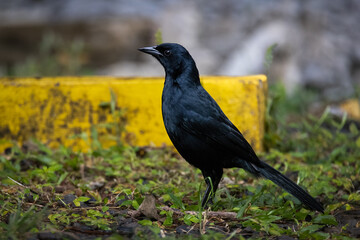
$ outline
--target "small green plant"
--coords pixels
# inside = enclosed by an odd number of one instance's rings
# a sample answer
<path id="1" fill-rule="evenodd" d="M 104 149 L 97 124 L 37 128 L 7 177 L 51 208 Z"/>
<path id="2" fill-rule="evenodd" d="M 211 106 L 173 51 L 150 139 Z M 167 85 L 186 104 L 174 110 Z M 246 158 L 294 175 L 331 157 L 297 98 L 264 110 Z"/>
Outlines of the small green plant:
<path id="1" fill-rule="evenodd" d="M 101 211 L 90 209 L 86 211 L 86 215 L 88 216 L 82 218 L 81 221 L 90 226 L 95 226 L 99 229 L 104 230 L 111 230 L 110 223 L 111 225 L 113 217 L 110 214 L 101 212 Z"/>
<path id="2" fill-rule="evenodd" d="M 41 224 L 44 217 L 46 213 L 46 207 L 40 211 L 35 211 L 35 207 L 31 206 L 28 210 L 24 211 L 19 203 L 17 209 L 13 210 L 14 211 L 10 210 L 11 214 L 10 214 L 8 219 L 8 223 L 0 222 L 0 228 L 4 235 L 5 233 L 5 239 L 14 239 L 12 240 L 22 239 L 31 232 L 36 232 Z M 7 208 L 7 205 L 2 207 Z"/>
<path id="3" fill-rule="evenodd" d="M 275 43 L 273 44 L 267 48 L 265 55 L 264 68 L 265 66 L 265 71 L 268 75 L 272 62 L 273 62 L 273 58 L 274 52 L 277 46 L 277 43 Z"/>
<path id="4" fill-rule="evenodd" d="M 33 170 L 32 173 L 31 177 L 35 177 L 46 182 L 55 182 L 57 181 L 62 182 L 62 180 L 64 177 L 65 176 L 61 177 L 63 175 L 60 175 L 61 178 L 59 178 L 59 174 L 58 174 L 61 169 L 62 171 L 63 166 L 59 164 L 56 164 L 50 167 L 44 166 L 41 168 Z"/>
<path id="5" fill-rule="evenodd" d="M 103 136 L 107 139 L 116 141 L 116 146 L 122 149 L 123 145 L 121 138 L 125 130 L 126 121 L 124 112 L 125 113 L 126 109 L 122 109 L 118 106 L 117 99 L 115 92 L 110 88 L 110 102 L 102 102 L 99 106 L 103 109 L 108 109 L 111 114 L 111 121 L 104 123 L 100 123 L 96 124 L 91 127 L 91 149 L 96 152 L 98 150 L 102 149 L 100 137 L 99 132 L 103 133 L 105 132 L 107 133 Z"/>
<path id="6" fill-rule="evenodd" d="M 158 45 L 163 43 L 162 33 L 161 29 L 158 29 L 155 34 L 155 44 Z"/>

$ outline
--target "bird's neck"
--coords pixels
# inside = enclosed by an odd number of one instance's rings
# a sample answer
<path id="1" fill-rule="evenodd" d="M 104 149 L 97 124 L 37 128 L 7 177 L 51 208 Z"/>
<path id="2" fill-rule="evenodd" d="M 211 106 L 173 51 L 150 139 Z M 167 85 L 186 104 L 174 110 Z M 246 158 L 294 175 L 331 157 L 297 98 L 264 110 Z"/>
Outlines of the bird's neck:
<path id="1" fill-rule="evenodd" d="M 178 69 L 171 69 L 167 71 L 166 70 L 165 84 L 177 85 L 178 87 L 182 88 L 191 87 L 195 87 L 201 84 L 200 83 L 199 72 L 194 62 L 193 64 L 189 64 Z"/>

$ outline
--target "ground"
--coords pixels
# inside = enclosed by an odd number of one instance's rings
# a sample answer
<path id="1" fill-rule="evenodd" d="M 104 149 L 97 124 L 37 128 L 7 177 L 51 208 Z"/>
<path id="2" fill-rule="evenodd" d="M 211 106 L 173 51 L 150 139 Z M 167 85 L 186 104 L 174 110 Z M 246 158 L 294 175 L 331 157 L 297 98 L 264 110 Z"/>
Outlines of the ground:
<path id="1" fill-rule="evenodd" d="M 265 151 L 258 155 L 265 161 L 283 173 L 308 191 L 325 206 L 325 214 L 308 210 L 296 199 L 268 180 L 257 179 L 240 169 L 227 169 L 210 210 L 202 211 L 199 206 L 205 187 L 200 171 L 190 166 L 170 147 L 161 148 L 126 146 L 121 143 L 109 149 L 102 148 L 100 143 L 92 144 L 92 148 L 86 153 L 75 152 L 68 148 L 51 149 L 35 140 L 8 149 L 0 155 L 0 178 L 1 182 L 0 199 L 0 226 L 1 238 L 8 239 L 143 239 L 171 238 L 190 239 L 241 239 L 256 238 L 279 239 L 343 239 L 360 238 L 360 124 L 350 119 L 334 117 L 327 111 L 317 117 L 311 116 L 297 117 L 297 121 L 279 121 L 280 107 L 272 101 L 268 108 L 266 124 Z"/>

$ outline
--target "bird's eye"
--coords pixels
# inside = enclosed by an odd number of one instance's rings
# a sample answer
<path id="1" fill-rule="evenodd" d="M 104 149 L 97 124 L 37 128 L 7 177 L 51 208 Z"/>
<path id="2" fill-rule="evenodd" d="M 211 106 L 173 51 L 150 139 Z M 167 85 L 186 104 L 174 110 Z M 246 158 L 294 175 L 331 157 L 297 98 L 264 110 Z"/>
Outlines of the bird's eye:
<path id="1" fill-rule="evenodd" d="M 171 51 L 169 50 L 165 50 L 164 53 L 165 56 L 170 56 L 171 55 Z"/>

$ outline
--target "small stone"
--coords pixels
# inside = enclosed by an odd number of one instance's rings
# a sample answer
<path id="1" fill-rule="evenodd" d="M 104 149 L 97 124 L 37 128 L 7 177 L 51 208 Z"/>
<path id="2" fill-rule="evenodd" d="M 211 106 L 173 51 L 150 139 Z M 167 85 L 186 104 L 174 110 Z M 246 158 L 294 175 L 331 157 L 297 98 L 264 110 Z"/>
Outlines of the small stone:
<path id="1" fill-rule="evenodd" d="M 30 203 L 34 203 L 35 201 L 33 195 L 30 193 L 26 193 L 25 196 L 25 201 Z"/>
<path id="2" fill-rule="evenodd" d="M 58 201 L 60 205 L 66 206 L 64 204 L 68 205 L 72 205 L 70 206 L 75 207 L 74 203 L 73 202 L 76 198 L 76 196 L 72 194 L 68 194 L 64 196 L 62 200 L 61 198 L 61 202 L 60 200 Z"/>
<path id="3" fill-rule="evenodd" d="M 156 206 L 155 204 L 156 200 L 154 196 L 152 195 L 146 195 L 145 198 L 139 207 L 138 210 L 140 212 L 145 216 L 148 218 L 153 219 L 160 220 L 160 216 L 158 215 Z"/>
<path id="4" fill-rule="evenodd" d="M 83 194 L 82 190 L 78 188 L 78 189 L 75 190 L 75 194 L 78 198 L 79 197 Z"/>
<path id="5" fill-rule="evenodd" d="M 13 148 L 9 147 L 5 149 L 4 152 L 5 155 L 10 155 L 12 153 L 12 149 Z"/>
<path id="6" fill-rule="evenodd" d="M 52 192 L 53 188 L 50 186 L 43 186 L 42 190 L 45 192 Z"/>
<path id="7" fill-rule="evenodd" d="M 312 218 L 310 215 L 308 215 L 305 217 L 305 221 L 310 222 L 311 222 Z"/>
<path id="8" fill-rule="evenodd" d="M 56 186 L 55 189 L 55 193 L 63 193 L 65 190 L 66 189 L 62 186 Z"/>

